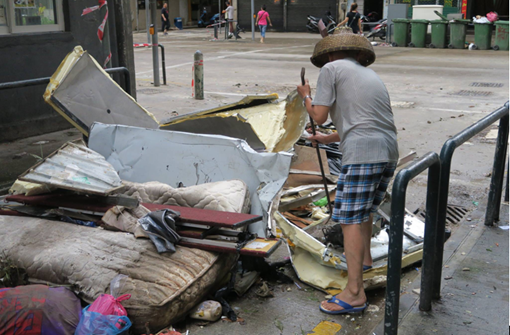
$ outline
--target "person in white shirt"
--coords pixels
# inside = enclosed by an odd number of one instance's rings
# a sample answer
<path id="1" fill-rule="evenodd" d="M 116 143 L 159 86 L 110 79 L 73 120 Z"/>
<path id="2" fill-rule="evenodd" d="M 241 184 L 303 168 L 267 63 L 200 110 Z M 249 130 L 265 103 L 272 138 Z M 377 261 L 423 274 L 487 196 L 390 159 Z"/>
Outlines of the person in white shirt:
<path id="1" fill-rule="evenodd" d="M 225 17 L 226 21 L 229 21 L 229 29 L 230 35 L 233 35 L 234 30 L 233 26 L 234 12 L 234 7 L 232 6 L 230 1 L 227 1 L 226 4 L 226 9 L 221 12 L 225 14 Z"/>

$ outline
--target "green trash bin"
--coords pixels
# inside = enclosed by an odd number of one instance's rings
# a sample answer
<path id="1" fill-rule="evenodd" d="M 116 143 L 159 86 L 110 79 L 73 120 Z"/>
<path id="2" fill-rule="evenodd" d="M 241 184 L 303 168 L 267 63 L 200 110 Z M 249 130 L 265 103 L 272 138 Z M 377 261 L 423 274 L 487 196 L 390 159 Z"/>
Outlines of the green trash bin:
<path id="1" fill-rule="evenodd" d="M 410 19 L 411 29 L 411 42 L 409 43 L 409 47 L 414 47 L 423 48 L 425 47 L 425 43 L 429 21 L 428 20 L 418 19 L 412 19 L 411 21 Z"/>
<path id="2" fill-rule="evenodd" d="M 492 31 L 493 25 L 490 23 L 478 23 L 474 22 L 475 40 L 474 39 L 475 49 L 482 50 L 486 50 L 490 48 L 491 47 Z"/>
<path id="3" fill-rule="evenodd" d="M 446 39 L 448 21 L 442 20 L 432 20 L 431 22 L 430 20 L 431 28 L 431 42 L 429 45 L 430 48 L 445 48 L 447 43 L 447 37 Z"/>
<path id="4" fill-rule="evenodd" d="M 393 37 L 394 42 L 391 44 L 394 46 L 401 47 L 405 47 L 408 45 L 409 41 L 409 33 L 408 35 L 409 27 L 409 21 L 411 20 L 405 19 L 392 19 L 392 21 L 394 29 L 394 39 Z"/>
<path id="5" fill-rule="evenodd" d="M 495 50 L 504 50 L 508 51 L 509 49 L 509 21 L 495 21 L 496 29 L 495 42 L 493 48 Z"/>
<path id="6" fill-rule="evenodd" d="M 448 47 L 452 49 L 464 49 L 465 47 L 467 24 L 471 22 L 470 20 L 462 19 L 455 19 L 450 22 L 450 42 Z"/>

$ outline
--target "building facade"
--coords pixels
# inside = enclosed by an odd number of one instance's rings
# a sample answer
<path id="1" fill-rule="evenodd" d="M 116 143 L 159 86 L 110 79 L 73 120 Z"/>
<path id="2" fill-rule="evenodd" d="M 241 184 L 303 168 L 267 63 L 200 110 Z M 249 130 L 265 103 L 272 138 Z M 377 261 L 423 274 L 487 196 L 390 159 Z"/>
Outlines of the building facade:
<path id="1" fill-rule="evenodd" d="M 112 55 L 107 67 L 125 66 L 131 73 L 133 93 L 135 83 L 130 12 L 123 9 L 129 7 L 129 0 L 109 0 L 101 9 L 82 16 L 82 12 L 86 8 L 98 5 L 98 0 L 69 1 L 65 0 L 0 0 L 0 63 L 2 67 L 0 74 L 0 83 L 39 78 L 51 76 L 65 57 L 75 46 L 80 45 L 102 65 L 110 50 Z M 48 105 L 41 98 L 47 85 L 41 85 L 14 89 L 0 90 L 0 143 L 68 128 L 69 124 Z M 103 43 L 98 39 L 98 29 L 104 18 L 108 8 L 108 19 L 104 31 Z"/>

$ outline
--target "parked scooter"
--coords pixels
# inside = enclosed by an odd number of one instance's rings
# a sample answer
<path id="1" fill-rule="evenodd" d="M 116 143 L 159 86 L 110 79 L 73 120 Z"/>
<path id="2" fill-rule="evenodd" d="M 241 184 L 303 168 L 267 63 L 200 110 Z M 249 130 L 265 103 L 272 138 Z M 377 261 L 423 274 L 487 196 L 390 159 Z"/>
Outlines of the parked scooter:
<path id="1" fill-rule="evenodd" d="M 208 18 L 208 14 L 205 8 L 204 9 L 202 13 L 198 22 L 198 26 L 201 27 L 206 27 L 215 23 L 219 20 L 220 20 L 220 14 L 218 13 L 214 15 L 210 18 Z"/>
<path id="2" fill-rule="evenodd" d="M 332 34 L 335 29 L 337 24 L 329 11 L 327 11 L 324 16 L 323 18 L 317 17 L 311 15 L 307 16 L 308 22 L 306 26 L 308 31 L 312 33 L 319 33 L 319 30 L 318 25 L 320 20 L 322 19 L 324 24 L 325 25 L 328 32 L 328 34 Z"/>
<path id="3" fill-rule="evenodd" d="M 379 23 L 373 27 L 370 31 L 366 36 L 367 39 L 371 37 L 374 39 L 378 37 L 382 40 L 386 40 L 387 28 L 387 19 L 383 19 L 377 22 Z"/>

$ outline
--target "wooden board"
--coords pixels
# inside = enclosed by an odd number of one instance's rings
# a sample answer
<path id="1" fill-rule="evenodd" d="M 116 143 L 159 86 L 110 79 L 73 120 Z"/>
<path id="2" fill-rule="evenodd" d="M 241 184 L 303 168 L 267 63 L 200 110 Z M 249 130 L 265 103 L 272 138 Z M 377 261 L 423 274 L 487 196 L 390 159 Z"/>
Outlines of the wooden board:
<path id="1" fill-rule="evenodd" d="M 178 244 L 183 246 L 222 253 L 237 253 L 237 243 L 221 241 L 205 240 L 182 237 L 180 242 Z M 242 255 L 258 257 L 269 257 L 274 252 L 281 242 L 279 239 L 272 239 L 256 238 L 238 251 Z"/>
<path id="2" fill-rule="evenodd" d="M 297 145 L 294 146 L 296 157 L 295 155 L 291 164 L 291 169 L 299 170 L 320 172 L 320 168 L 317 155 L 316 148 Z M 311 184 L 318 184 L 322 183 L 322 177 L 319 176 L 296 174 L 290 174 L 285 186 L 288 187 L 293 187 Z M 331 173 L 330 172 L 327 160 L 326 151 L 322 149 L 320 149 L 324 170 L 327 175 Z"/>
<path id="3" fill-rule="evenodd" d="M 143 203 L 142 205 L 152 211 L 163 209 L 170 209 L 179 212 L 181 215 L 178 223 L 191 223 L 205 225 L 212 227 L 222 227 L 234 229 L 248 225 L 248 224 L 262 220 L 262 216 L 249 214 L 226 212 L 202 209 L 156 204 Z M 66 208 L 98 213 L 106 213 L 113 205 L 98 202 L 95 198 L 82 195 L 66 194 L 48 194 L 50 195 L 27 196 L 19 195 L 6 197 L 7 201 L 22 203 L 27 205 L 38 206 L 53 208 Z"/>
<path id="4" fill-rule="evenodd" d="M 222 227 L 234 229 L 239 228 L 258 221 L 262 220 L 262 216 L 256 215 L 230 212 L 226 212 L 202 209 L 156 204 L 143 203 L 141 204 L 151 211 L 154 211 L 162 209 L 169 209 L 177 211 L 181 214 L 180 218 L 175 224 L 184 223 L 202 224 L 213 227 Z"/>

